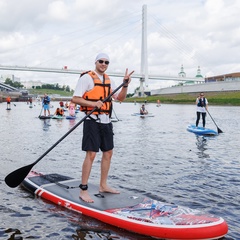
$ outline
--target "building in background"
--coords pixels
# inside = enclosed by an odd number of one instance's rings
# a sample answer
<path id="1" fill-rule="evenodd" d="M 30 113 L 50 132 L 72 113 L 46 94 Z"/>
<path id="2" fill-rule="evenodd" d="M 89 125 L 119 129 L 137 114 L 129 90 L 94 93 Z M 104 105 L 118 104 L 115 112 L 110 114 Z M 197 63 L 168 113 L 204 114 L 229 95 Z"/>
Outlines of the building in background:
<path id="1" fill-rule="evenodd" d="M 13 82 L 20 82 L 20 78 L 15 76 L 16 75 L 8 74 L 4 74 L 6 75 L 1 75 L 0 78 L 0 82 L 3 83 L 4 83 L 7 78 L 11 80 Z"/>
<path id="2" fill-rule="evenodd" d="M 186 73 L 184 71 L 183 65 L 181 65 L 181 70 L 178 74 L 179 77 L 181 77 L 185 78 L 186 77 Z"/>
<path id="3" fill-rule="evenodd" d="M 240 72 L 236 72 L 238 73 L 231 73 L 220 75 L 208 77 L 205 77 L 205 82 L 212 82 L 227 81 L 240 81 Z"/>
<path id="4" fill-rule="evenodd" d="M 26 89 L 30 89 L 38 87 L 42 87 L 43 83 L 40 81 L 35 81 L 32 80 L 28 81 L 21 81 L 21 84 L 24 85 L 25 90 Z"/>

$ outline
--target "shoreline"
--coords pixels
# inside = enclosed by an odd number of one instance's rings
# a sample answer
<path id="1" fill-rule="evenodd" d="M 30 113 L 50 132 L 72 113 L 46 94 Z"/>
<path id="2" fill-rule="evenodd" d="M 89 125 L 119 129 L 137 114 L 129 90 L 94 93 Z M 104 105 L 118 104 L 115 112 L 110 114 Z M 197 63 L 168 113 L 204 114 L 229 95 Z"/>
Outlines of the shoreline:
<path id="1" fill-rule="evenodd" d="M 152 103 L 156 103 L 157 105 L 157 100 L 160 100 L 160 103 L 169 104 L 195 104 L 196 98 L 198 97 L 199 93 L 200 92 L 194 92 L 190 93 L 182 93 L 162 94 L 143 97 L 134 97 L 128 98 L 123 102 Z M 228 91 L 224 92 L 224 91 L 219 92 L 215 91 L 217 92 L 205 92 L 205 97 L 207 98 L 210 105 L 235 106 L 240 106 L 240 91 Z"/>
<path id="2" fill-rule="evenodd" d="M 169 104 L 194 104 L 199 92 L 193 92 L 191 93 L 180 93 L 164 94 L 154 95 L 142 97 L 134 97 L 126 98 L 123 102 L 152 103 L 156 103 L 157 105 L 157 100 L 160 100 L 160 103 Z M 235 106 L 240 106 L 240 91 L 223 91 L 219 92 L 218 91 L 214 92 L 205 92 L 205 96 L 208 100 L 210 105 Z M 12 100 L 11 102 L 27 102 L 29 97 L 33 95 L 22 96 L 20 92 L 0 92 L 0 103 L 6 102 L 6 98 L 9 94 Z M 73 96 L 56 96 L 54 93 L 50 94 L 52 101 L 70 101 Z"/>

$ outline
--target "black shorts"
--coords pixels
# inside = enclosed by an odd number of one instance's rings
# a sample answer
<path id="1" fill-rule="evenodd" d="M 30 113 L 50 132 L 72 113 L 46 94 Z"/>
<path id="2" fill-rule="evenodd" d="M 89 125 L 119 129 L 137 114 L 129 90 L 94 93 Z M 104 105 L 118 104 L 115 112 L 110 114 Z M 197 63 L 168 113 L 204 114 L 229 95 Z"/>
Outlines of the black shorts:
<path id="1" fill-rule="evenodd" d="M 112 150 L 114 146 L 113 139 L 113 127 L 112 123 L 104 124 L 97 122 L 93 120 L 86 120 L 85 119 L 83 128 L 82 149 L 84 151 L 88 151 L 99 152 L 99 149 L 104 152 L 107 151 Z"/>

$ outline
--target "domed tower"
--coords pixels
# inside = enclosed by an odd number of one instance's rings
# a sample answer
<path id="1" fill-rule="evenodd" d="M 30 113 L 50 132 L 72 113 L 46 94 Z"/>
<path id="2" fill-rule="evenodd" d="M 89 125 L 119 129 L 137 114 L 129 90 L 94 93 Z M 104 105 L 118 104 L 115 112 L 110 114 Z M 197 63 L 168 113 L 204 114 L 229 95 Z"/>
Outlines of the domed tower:
<path id="1" fill-rule="evenodd" d="M 178 74 L 179 77 L 184 77 L 182 78 L 186 77 L 186 73 L 184 71 L 183 65 L 181 65 L 181 70 Z"/>
<path id="2" fill-rule="evenodd" d="M 203 78 L 202 74 L 201 76 L 201 71 L 200 66 L 198 66 L 197 75 L 194 77 L 199 78 Z"/>

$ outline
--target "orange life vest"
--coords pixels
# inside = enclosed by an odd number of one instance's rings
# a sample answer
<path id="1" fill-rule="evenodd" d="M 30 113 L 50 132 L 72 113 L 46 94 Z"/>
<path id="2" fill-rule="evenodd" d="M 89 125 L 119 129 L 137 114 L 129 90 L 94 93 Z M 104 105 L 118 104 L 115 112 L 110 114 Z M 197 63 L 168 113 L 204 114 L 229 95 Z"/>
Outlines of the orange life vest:
<path id="1" fill-rule="evenodd" d="M 64 115 L 64 112 L 62 108 L 61 107 L 59 111 L 60 115 Z"/>
<path id="2" fill-rule="evenodd" d="M 111 82 L 109 76 L 106 74 L 103 75 L 103 82 L 101 81 L 96 73 L 92 71 L 90 71 L 86 73 L 89 74 L 92 78 L 94 82 L 94 87 L 89 91 L 85 92 L 85 94 L 83 96 L 84 99 L 91 101 L 96 101 L 96 102 L 100 100 L 102 101 L 111 94 Z M 97 110 L 92 113 L 96 115 L 100 114 L 104 114 L 103 113 L 111 115 L 112 107 L 112 98 L 109 98 L 103 105 L 101 108 L 102 109 L 97 109 Z M 81 106 L 80 110 L 86 113 L 86 114 L 92 110 L 93 108 L 94 107 Z"/>
<path id="3" fill-rule="evenodd" d="M 64 112 L 62 108 L 57 108 L 56 112 L 56 116 L 57 115 L 63 116 L 64 114 Z"/>
<path id="4" fill-rule="evenodd" d="M 9 97 L 7 97 L 6 100 L 7 102 L 11 102 L 11 98 Z"/>

